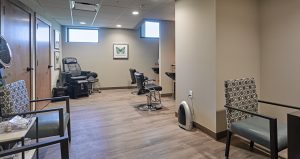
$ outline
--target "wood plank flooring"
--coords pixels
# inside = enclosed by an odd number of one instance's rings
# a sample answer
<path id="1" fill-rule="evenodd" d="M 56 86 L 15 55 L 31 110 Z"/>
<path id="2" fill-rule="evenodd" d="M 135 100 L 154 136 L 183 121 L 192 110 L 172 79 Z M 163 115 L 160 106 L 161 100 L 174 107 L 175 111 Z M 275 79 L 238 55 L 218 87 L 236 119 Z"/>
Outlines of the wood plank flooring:
<path id="1" fill-rule="evenodd" d="M 162 98 L 164 109 L 153 112 L 146 112 L 138 111 L 135 107 L 146 102 L 146 97 L 134 95 L 130 93 L 133 90 L 106 90 L 99 94 L 97 92 L 89 97 L 85 97 L 71 101 L 72 141 L 70 145 L 70 155 L 72 159 L 220 159 L 224 158 L 224 152 L 225 146 L 224 141 L 216 141 L 199 130 L 186 131 L 178 127 L 177 120 L 174 115 L 174 109 L 175 103 L 173 99 L 168 97 Z M 230 159 L 260 159 L 269 158 L 268 154 L 262 152 L 255 149 L 254 152 L 248 151 L 248 143 L 237 137 L 233 137 L 230 155 Z M 54 145 L 40 150 L 40 158 L 45 159 L 60 159 L 60 151 L 58 145 Z M 59 105 L 61 103 L 53 103 L 51 106 Z"/>

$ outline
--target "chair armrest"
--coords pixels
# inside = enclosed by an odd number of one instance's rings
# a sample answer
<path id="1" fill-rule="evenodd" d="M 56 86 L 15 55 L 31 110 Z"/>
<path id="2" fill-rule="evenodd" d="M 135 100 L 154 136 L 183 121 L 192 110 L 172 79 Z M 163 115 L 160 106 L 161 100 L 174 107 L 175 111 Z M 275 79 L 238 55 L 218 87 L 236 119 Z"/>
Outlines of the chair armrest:
<path id="1" fill-rule="evenodd" d="M 70 97 L 68 96 L 62 96 L 60 97 L 46 98 L 42 99 L 38 99 L 30 100 L 30 102 L 37 102 L 50 100 L 61 99 L 68 100 L 66 99 Z"/>
<path id="2" fill-rule="evenodd" d="M 62 78 L 66 80 L 66 81 L 70 79 L 72 76 L 70 72 L 61 72 Z"/>
<path id="3" fill-rule="evenodd" d="M 90 71 L 81 71 L 81 75 L 84 76 L 86 76 L 92 72 Z"/>
<path id="4" fill-rule="evenodd" d="M 151 79 L 145 79 L 144 82 L 145 84 L 149 84 L 148 83 L 156 81 L 157 80 Z"/>
<path id="5" fill-rule="evenodd" d="M 20 116 L 22 116 L 34 114 L 45 113 L 54 111 L 58 111 L 58 112 L 62 111 L 63 114 L 63 108 L 56 108 L 52 109 L 47 109 L 43 110 L 33 111 L 22 113 L 18 113 L 1 116 L 4 118 L 8 118 L 19 115 Z"/>
<path id="6" fill-rule="evenodd" d="M 69 101 L 70 97 L 68 96 L 61 96 L 63 97 L 58 97 L 48 98 L 42 99 L 32 100 L 29 102 L 37 102 L 51 100 L 60 99 L 64 99 L 64 100 L 66 103 L 66 112 L 69 113 L 70 113 L 70 106 Z"/>
<path id="7" fill-rule="evenodd" d="M 224 107 L 228 109 L 230 109 L 242 112 L 248 114 L 255 116 L 256 116 L 266 119 L 271 120 L 275 120 L 277 119 L 269 116 L 268 116 L 252 112 L 249 111 L 236 108 L 225 105 Z"/>
<path id="8" fill-rule="evenodd" d="M 262 100 L 258 100 L 258 102 L 272 105 L 282 107 L 293 109 L 300 110 L 300 107 L 287 105 L 285 104 L 283 104 L 272 102 Z"/>
<path id="9" fill-rule="evenodd" d="M 69 158 L 68 141 L 68 137 L 64 136 L 66 137 L 60 137 L 57 139 L 53 139 L 46 141 L 44 141 L 28 145 L 27 145 L 20 147 L 15 148 L 2 151 L 0 151 L 0 157 L 2 157 L 15 154 L 17 153 L 21 153 L 27 151 L 39 148 L 60 143 L 61 145 L 61 150 L 65 150 L 61 152 L 62 156 L 62 159 L 67 159 Z"/>

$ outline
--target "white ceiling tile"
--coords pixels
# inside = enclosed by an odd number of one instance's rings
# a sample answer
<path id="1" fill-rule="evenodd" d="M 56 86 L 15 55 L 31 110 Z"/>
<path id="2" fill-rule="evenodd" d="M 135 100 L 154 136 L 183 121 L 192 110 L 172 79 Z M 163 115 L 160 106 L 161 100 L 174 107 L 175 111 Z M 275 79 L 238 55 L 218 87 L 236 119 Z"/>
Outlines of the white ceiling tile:
<path id="1" fill-rule="evenodd" d="M 92 3 L 92 4 L 101 3 L 101 7 L 99 12 L 95 20 L 94 26 L 107 27 L 115 27 L 116 24 L 122 24 L 123 28 L 134 28 L 142 19 L 146 18 L 150 19 L 167 20 L 175 20 L 175 0 L 76 0 L 77 2 Z M 70 15 L 71 15 L 69 7 L 70 7 L 69 0 L 32 0 L 37 2 L 45 11 L 51 17 L 63 25 L 72 25 L 71 19 Z M 91 23 L 94 17 L 95 13 L 83 11 L 73 10 L 74 25 L 78 25 L 81 20 L 87 23 Z M 140 15 L 134 16 L 130 13 L 134 10 L 140 10 Z"/>

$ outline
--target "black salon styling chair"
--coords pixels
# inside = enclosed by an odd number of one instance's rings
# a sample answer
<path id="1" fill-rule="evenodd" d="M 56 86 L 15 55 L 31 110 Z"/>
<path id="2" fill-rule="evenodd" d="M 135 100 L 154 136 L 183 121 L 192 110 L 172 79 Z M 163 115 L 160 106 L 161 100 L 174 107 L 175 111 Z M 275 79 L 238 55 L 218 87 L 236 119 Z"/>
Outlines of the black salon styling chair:
<path id="1" fill-rule="evenodd" d="M 73 57 L 66 57 L 65 59 L 64 57 L 62 61 L 63 65 L 62 75 L 63 85 L 67 86 L 67 90 L 68 94 L 71 98 L 77 98 L 80 96 L 89 96 L 90 93 L 92 88 L 92 84 L 96 81 L 97 75 L 96 73 L 89 71 L 82 71 L 80 66 L 78 63 L 77 59 Z"/>
<path id="2" fill-rule="evenodd" d="M 131 78 L 131 83 L 132 85 L 137 83 L 136 82 L 136 81 L 134 73 L 137 72 L 136 69 L 134 69 L 130 68 L 129 70 Z"/>
<path id="3" fill-rule="evenodd" d="M 135 73 L 138 72 L 136 69 L 131 68 L 129 69 L 131 80 L 131 85 L 135 85 L 136 83 Z M 139 91 L 135 90 L 130 93 L 132 94 L 137 94 L 137 92 Z M 148 77 L 144 76 L 145 80 L 148 80 Z"/>
<path id="4" fill-rule="evenodd" d="M 143 73 L 136 72 L 134 73 L 137 85 L 137 89 L 138 89 L 137 95 L 141 95 L 146 94 L 147 98 L 147 104 L 139 107 L 139 110 L 148 111 L 154 111 L 162 108 L 161 101 L 161 96 L 160 91 L 162 91 L 162 87 L 154 84 L 153 85 L 152 80 L 146 80 Z"/>
<path id="5" fill-rule="evenodd" d="M 231 138 L 232 134 L 236 134 L 246 139 L 250 140 L 250 149 L 253 149 L 255 143 L 267 148 L 270 149 L 271 159 L 278 159 L 278 152 L 286 148 L 288 140 L 287 137 L 287 125 L 278 121 L 277 122 L 277 118 L 272 117 L 261 114 L 258 111 L 258 103 L 268 104 L 273 106 L 289 108 L 299 110 L 300 108 L 295 106 L 290 106 L 282 104 L 260 100 L 258 100 L 256 91 L 256 87 L 254 78 L 242 78 L 244 79 L 229 80 L 225 81 L 226 114 L 227 124 L 227 140 L 226 144 L 225 157 L 228 158 L 229 154 Z"/>

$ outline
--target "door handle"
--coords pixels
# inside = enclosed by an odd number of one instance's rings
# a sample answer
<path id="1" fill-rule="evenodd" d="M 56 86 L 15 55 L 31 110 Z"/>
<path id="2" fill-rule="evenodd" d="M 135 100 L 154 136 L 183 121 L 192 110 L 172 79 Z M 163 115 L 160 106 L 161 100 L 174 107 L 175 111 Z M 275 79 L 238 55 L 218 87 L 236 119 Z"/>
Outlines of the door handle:
<path id="1" fill-rule="evenodd" d="M 48 69 L 52 68 L 53 66 L 52 65 L 48 65 Z"/>
<path id="2" fill-rule="evenodd" d="M 26 68 L 26 69 L 28 72 L 35 69 L 32 69 L 34 68 L 29 67 Z"/>

